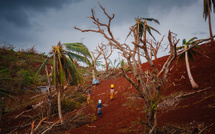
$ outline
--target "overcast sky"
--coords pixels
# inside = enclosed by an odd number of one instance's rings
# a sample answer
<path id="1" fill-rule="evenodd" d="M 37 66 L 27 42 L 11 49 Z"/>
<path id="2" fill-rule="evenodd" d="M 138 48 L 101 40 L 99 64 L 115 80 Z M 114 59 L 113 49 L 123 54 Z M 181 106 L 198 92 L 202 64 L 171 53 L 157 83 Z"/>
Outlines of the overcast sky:
<path id="1" fill-rule="evenodd" d="M 75 25 L 81 29 L 95 28 L 95 27 L 91 20 L 87 17 L 91 15 L 91 8 L 95 10 L 96 17 L 99 17 L 102 22 L 106 21 L 105 17 L 97 2 L 99 1 L 109 14 L 115 13 L 115 17 L 111 25 L 113 33 L 118 40 L 123 43 L 129 31 L 129 27 L 135 24 L 135 17 L 148 17 L 158 19 L 161 25 L 151 23 L 150 25 L 160 31 L 161 35 L 154 33 L 155 36 L 159 41 L 163 35 L 167 35 L 168 31 L 170 30 L 178 35 L 177 38 L 181 40 L 184 38 L 189 39 L 195 36 L 199 38 L 209 38 L 208 22 L 203 19 L 203 0 L 1 0 L 0 3 L 0 42 L 5 41 L 15 46 L 15 49 L 22 49 L 31 48 L 34 44 L 37 51 L 47 53 L 51 50 L 51 46 L 56 45 L 59 40 L 61 43 L 74 42 L 83 42 L 92 52 L 99 43 L 108 43 L 100 34 L 87 33 L 83 33 L 73 28 Z M 213 32 L 215 32 L 215 28 L 213 24 L 215 21 L 215 15 L 212 13 L 212 24 Z M 164 41 L 163 44 L 167 44 L 169 42 Z M 127 41 L 128 45 L 131 41 Z"/>

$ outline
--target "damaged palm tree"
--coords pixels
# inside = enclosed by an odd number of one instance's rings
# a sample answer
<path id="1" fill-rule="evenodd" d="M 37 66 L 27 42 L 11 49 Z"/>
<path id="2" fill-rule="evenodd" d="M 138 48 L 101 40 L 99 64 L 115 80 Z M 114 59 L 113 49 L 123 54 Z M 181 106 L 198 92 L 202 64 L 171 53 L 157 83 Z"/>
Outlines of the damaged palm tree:
<path id="1" fill-rule="evenodd" d="M 189 51 L 187 51 L 183 54 L 178 57 L 178 64 L 181 60 L 182 62 L 184 58 L 185 60 L 186 66 L 188 77 L 190 81 L 191 85 L 193 89 L 199 88 L 198 84 L 195 81 L 192 75 L 189 62 L 189 59 L 192 63 L 194 59 L 194 55 L 195 57 L 198 53 L 200 55 L 202 54 L 198 51 L 197 50 L 197 49 L 201 49 L 201 47 L 197 46 L 196 45 L 193 49 L 189 49 Z M 190 44 L 192 44 L 196 41 L 199 41 L 195 39 L 197 39 L 197 37 L 194 37 L 192 38 L 188 41 L 185 40 L 187 39 L 183 39 L 183 45 L 179 47 L 177 47 L 177 50 L 183 49 L 185 50 L 189 48 Z"/>
<path id="2" fill-rule="evenodd" d="M 54 86 L 57 92 L 58 104 L 58 110 L 59 118 L 61 121 L 61 125 L 63 122 L 63 118 L 61 108 L 61 93 L 64 89 L 64 87 L 66 83 L 70 85 L 77 85 L 82 82 L 82 77 L 78 70 L 77 70 L 76 66 L 73 61 L 73 59 L 69 53 L 63 49 L 62 45 L 59 41 L 58 44 L 56 46 L 52 46 L 52 51 L 49 53 L 52 54 L 52 59 L 53 57 L 52 64 L 53 68 L 52 73 L 52 78 Z M 38 75 L 43 68 L 48 62 L 48 57 L 43 64 L 41 66 L 37 72 L 35 78 L 36 79 Z"/>
<path id="3" fill-rule="evenodd" d="M 99 82 L 100 81 L 96 79 L 96 74 L 95 76 L 96 70 L 96 65 L 98 65 L 98 62 L 97 61 L 99 57 L 102 53 L 100 49 L 99 51 L 97 47 L 95 51 L 96 52 L 98 52 L 98 54 L 95 58 L 95 55 L 93 51 L 92 51 L 90 55 L 90 52 L 87 47 L 88 46 L 86 46 L 82 43 L 64 43 L 64 44 L 69 51 L 66 52 L 71 56 L 69 57 L 71 57 L 76 60 L 80 62 L 82 62 L 89 66 L 89 67 L 92 71 L 93 82 L 91 83 L 95 83 L 94 82 L 98 84 Z"/>
<path id="4" fill-rule="evenodd" d="M 125 43 L 121 43 L 117 41 L 112 33 L 111 28 L 111 22 L 115 15 L 109 16 L 104 8 L 99 4 L 101 8 L 108 19 L 108 23 L 102 23 L 99 19 L 95 17 L 94 9 L 91 10 L 92 15 L 88 18 L 91 18 L 96 26 L 96 29 L 89 29 L 83 30 L 79 28 L 75 27 L 74 28 L 83 32 L 93 32 L 101 34 L 109 41 L 109 45 L 121 51 L 122 55 L 127 61 L 128 65 L 132 72 L 132 75 L 128 75 L 123 66 L 122 65 L 122 70 L 124 75 L 128 81 L 132 84 L 139 93 L 140 97 L 144 99 L 146 108 L 145 112 L 146 118 L 145 125 L 146 123 L 146 132 L 149 133 L 154 134 L 158 133 L 157 128 L 157 117 L 156 119 L 157 111 L 157 105 L 160 100 L 160 91 L 161 87 L 164 83 L 170 70 L 170 67 L 175 58 L 201 42 L 209 40 L 210 39 L 200 40 L 193 44 L 190 48 L 179 53 L 176 50 L 176 46 L 179 41 L 172 36 L 172 32 L 169 31 L 168 36 L 169 43 L 170 49 L 170 54 L 166 61 L 160 70 L 158 70 L 150 57 L 146 39 L 147 23 L 144 19 L 144 24 L 143 39 L 139 32 L 135 32 L 139 30 L 138 29 L 137 25 L 131 27 L 131 30 L 134 36 L 134 42 L 132 42 L 133 46 L 131 47 Z M 139 60 L 138 55 L 145 57 L 151 68 L 150 70 L 144 70 L 141 65 L 141 63 Z"/>

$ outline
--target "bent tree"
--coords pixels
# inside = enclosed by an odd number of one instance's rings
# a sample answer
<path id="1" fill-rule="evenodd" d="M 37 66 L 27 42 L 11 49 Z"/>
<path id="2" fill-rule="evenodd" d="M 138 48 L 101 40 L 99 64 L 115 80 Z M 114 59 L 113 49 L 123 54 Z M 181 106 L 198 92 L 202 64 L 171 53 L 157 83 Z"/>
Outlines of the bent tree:
<path id="1" fill-rule="evenodd" d="M 150 57 L 146 39 L 147 23 L 144 19 L 144 28 L 143 39 L 139 32 L 136 32 L 138 29 L 137 25 L 133 26 L 130 28 L 133 34 L 134 40 L 131 45 L 132 47 L 128 44 L 117 41 L 112 32 L 111 27 L 111 22 L 114 17 L 114 13 L 111 17 L 102 6 L 98 3 L 106 17 L 108 18 L 108 23 L 102 23 L 99 18 L 95 18 L 95 14 L 93 9 L 91 9 L 91 14 L 90 18 L 97 27 L 94 29 L 88 29 L 84 30 L 76 27 L 76 25 L 74 28 L 83 32 L 93 32 L 98 33 L 103 35 L 106 40 L 110 43 L 108 44 L 121 51 L 122 55 L 127 61 L 128 65 L 131 70 L 133 75 L 128 75 L 123 66 L 121 68 L 125 77 L 135 88 L 139 93 L 140 97 L 144 99 L 146 110 L 145 108 L 146 122 L 146 132 L 154 134 L 158 133 L 157 128 L 157 105 L 160 100 L 160 91 L 161 87 L 164 83 L 170 70 L 170 66 L 174 60 L 177 56 L 182 54 L 194 46 L 200 43 L 210 39 L 200 40 L 194 43 L 189 49 L 181 51 L 180 53 L 176 51 L 176 46 L 179 40 L 174 40 L 170 31 L 169 30 L 168 37 L 170 49 L 170 54 L 166 61 L 160 70 L 157 68 Z M 148 62 L 152 69 L 145 71 L 141 66 L 141 62 L 138 61 L 138 55 L 143 56 Z M 142 50 L 138 54 L 138 49 Z M 143 50 L 144 54 L 140 53 Z M 138 36 L 140 38 L 134 38 Z"/>
<path id="2" fill-rule="evenodd" d="M 194 48 L 196 49 L 190 49 L 183 54 L 178 57 L 178 64 L 181 60 L 182 61 L 185 59 L 186 66 L 187 72 L 192 88 L 199 88 L 198 84 L 195 81 L 192 75 L 189 63 L 189 60 L 193 62 L 194 58 L 194 56 L 198 55 L 196 54 L 202 54 L 198 51 L 196 50 L 201 48 L 200 47 L 196 45 Z M 184 50 L 188 49 L 190 45 L 194 43 L 194 42 L 198 40 L 194 40 L 198 38 L 196 37 L 191 38 L 189 41 L 186 41 L 186 39 L 183 39 L 183 45 L 179 47 L 177 47 L 177 50 L 184 49 Z"/>
<path id="3" fill-rule="evenodd" d="M 67 51 L 64 50 L 61 43 L 59 41 L 58 44 L 56 46 L 52 46 L 52 51 L 49 53 L 52 54 L 52 64 L 53 68 L 52 73 L 52 78 L 54 86 L 57 92 L 58 111 L 59 117 L 61 120 L 61 125 L 63 122 L 63 118 L 61 108 L 61 92 L 63 91 L 65 83 L 66 82 L 71 85 L 78 85 L 78 83 L 82 82 L 82 78 L 80 73 L 78 71 L 75 64 L 74 63 L 72 58 Z M 47 58 L 43 64 L 41 66 L 37 72 L 35 78 L 36 79 L 38 75 L 43 68 L 48 62 L 49 58 Z"/>

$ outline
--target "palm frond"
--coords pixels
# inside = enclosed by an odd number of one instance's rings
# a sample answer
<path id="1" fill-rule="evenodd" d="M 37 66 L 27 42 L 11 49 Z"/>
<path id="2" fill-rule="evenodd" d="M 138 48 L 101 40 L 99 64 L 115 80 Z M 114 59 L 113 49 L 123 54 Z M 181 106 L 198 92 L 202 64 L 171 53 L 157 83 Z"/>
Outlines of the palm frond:
<path id="1" fill-rule="evenodd" d="M 47 63 L 48 61 L 48 57 L 43 63 L 38 70 L 35 75 L 34 81 L 34 83 L 37 78 L 39 74 L 44 67 Z"/>
<path id="2" fill-rule="evenodd" d="M 185 58 L 185 54 L 183 54 L 178 57 L 177 64 L 178 64 L 183 62 Z"/>
<path id="3" fill-rule="evenodd" d="M 190 49 L 187 51 L 189 60 L 192 62 L 194 61 L 194 57 L 197 55 L 201 55 L 203 54 L 199 51 L 197 50 L 200 49 L 204 50 L 204 49 L 197 45 L 196 46 L 191 49 Z M 197 37 L 192 37 L 194 38 L 189 39 L 187 43 L 185 38 L 184 40 L 183 38 L 183 45 L 179 47 L 175 48 L 178 50 L 179 50 L 185 47 L 186 44 L 188 49 L 190 44 L 191 45 L 196 42 L 201 40 L 202 39 L 197 40 L 196 41 Z M 178 61 L 179 62 L 184 60 L 182 59 L 186 57 L 183 56 L 186 54 L 183 54 L 179 56 Z"/>
<path id="4" fill-rule="evenodd" d="M 203 12 L 203 16 L 205 19 L 206 22 L 208 15 L 208 7 L 207 0 L 204 0 L 204 2 L 203 7 L 204 5 Z"/>
<path id="5" fill-rule="evenodd" d="M 207 0 L 203 0 L 203 19 L 204 17 L 206 22 L 209 12 L 208 14 L 208 5 Z M 212 9 L 213 6 L 213 11 L 215 14 L 215 9 L 214 11 L 215 7 L 215 0 L 209 0 L 209 9 L 211 13 Z"/>
<path id="6" fill-rule="evenodd" d="M 139 28 L 139 37 L 142 37 L 143 36 L 144 28 L 144 22 L 142 21 L 140 21 Z"/>
<path id="7" fill-rule="evenodd" d="M 0 88 L 0 95 L 11 99 L 14 100 L 14 98 L 10 96 L 10 94 L 14 95 L 15 93 L 11 91 L 4 89 Z"/>
<path id="8" fill-rule="evenodd" d="M 75 53 L 69 52 L 67 50 L 67 55 L 72 59 L 76 59 L 81 62 L 85 63 L 90 66 L 91 66 L 91 64 L 90 60 L 86 57 L 79 55 Z"/>
<path id="9" fill-rule="evenodd" d="M 6 68 L 1 70 L 0 69 L 0 74 L 8 72 L 8 68 Z"/>
<path id="10" fill-rule="evenodd" d="M 117 60 L 115 58 L 114 63 L 114 67 L 116 64 Z"/>
<path id="11" fill-rule="evenodd" d="M 212 0 L 213 10 L 214 14 L 215 12 L 215 0 Z"/>
<path id="12" fill-rule="evenodd" d="M 203 53 L 198 50 L 202 50 L 204 51 L 206 50 L 201 47 L 197 45 L 198 46 L 195 46 L 193 50 L 199 55 L 203 55 Z"/>
<path id="13" fill-rule="evenodd" d="M 121 65 L 121 61 L 120 63 L 119 61 L 115 67 L 116 68 L 117 68 Z"/>
<path id="14" fill-rule="evenodd" d="M 212 11 L 211 6 L 212 8 L 211 0 L 209 0 L 209 7 L 210 13 Z M 212 0 L 212 1 L 213 1 L 214 0 Z"/>
<path id="15" fill-rule="evenodd" d="M 67 63 L 65 60 L 66 59 L 62 59 L 65 61 L 62 61 L 62 63 L 63 69 L 65 73 L 64 72 L 66 80 L 69 79 L 68 71 L 67 66 L 66 62 Z"/>
<path id="16" fill-rule="evenodd" d="M 61 62 L 62 66 L 61 64 L 62 68 L 62 71 L 63 69 L 66 80 L 67 82 L 70 78 L 68 66 L 68 62 L 67 64 L 68 60 L 67 62 L 67 57 L 64 58 L 61 58 Z"/>
<path id="17" fill-rule="evenodd" d="M 61 58 L 59 63 L 60 65 L 60 69 L 59 67 L 60 71 L 60 75 L 61 85 L 64 85 L 65 75 L 65 69 L 63 65 L 65 61 L 64 62 L 64 58 Z"/>
<path id="18" fill-rule="evenodd" d="M 196 37 L 194 37 L 187 41 L 187 44 L 189 44 L 193 42 L 195 42 L 193 41 L 199 38 Z"/>
<path id="19" fill-rule="evenodd" d="M 151 35 L 154 40 L 156 40 L 154 36 L 152 35 L 150 27 L 147 26 L 146 31 L 147 29 L 147 32 Z"/>
<path id="20" fill-rule="evenodd" d="M 101 66 L 102 65 L 102 61 L 98 60 L 96 60 L 96 66 Z"/>
<path id="21" fill-rule="evenodd" d="M 64 44 L 68 50 L 75 52 L 77 52 L 79 54 L 85 55 L 86 56 L 91 59 L 92 59 L 92 57 L 88 49 L 84 44 L 80 43 L 64 43 Z"/>
<path id="22" fill-rule="evenodd" d="M 198 51 L 199 49 L 203 49 L 204 51 L 204 49 L 200 47 L 198 48 L 196 47 L 198 46 L 194 47 L 195 48 L 191 49 L 191 54 L 195 56 L 194 57 L 198 55 L 203 55 L 202 52 Z"/>
<path id="23" fill-rule="evenodd" d="M 184 49 L 184 46 L 180 46 L 175 48 L 177 49 L 175 50 L 179 50 Z"/>
<path id="24" fill-rule="evenodd" d="M 124 68 L 124 60 L 122 59 L 120 63 L 122 65 L 120 66 Z"/>
<path id="25" fill-rule="evenodd" d="M 58 71 L 61 85 L 65 84 L 64 83 L 64 81 L 65 75 L 63 69 L 63 63 L 62 65 L 63 60 L 64 56 L 63 58 L 64 55 L 58 50 L 57 49 L 58 53 L 57 54 L 58 58 L 57 56 L 58 62 L 58 69 L 59 73 Z"/>
<path id="26" fill-rule="evenodd" d="M 148 25 L 147 24 L 148 27 L 159 34 L 160 34 L 160 32 L 154 28 Z"/>
<path id="27" fill-rule="evenodd" d="M 56 86 L 56 74 L 57 70 L 56 65 L 56 55 L 54 51 L 53 54 L 53 81 L 55 88 Z"/>
<path id="28" fill-rule="evenodd" d="M 155 37 L 152 35 L 151 30 L 152 30 L 158 33 L 159 35 L 160 33 L 160 32 L 154 28 L 148 25 L 147 26 L 146 28 L 147 32 L 151 35 L 149 36 L 153 36 L 152 37 L 155 41 Z M 140 21 L 139 29 L 140 37 L 142 37 L 144 30 L 143 32 L 144 29 L 144 25 L 145 27 L 144 21 Z"/>
<path id="29" fill-rule="evenodd" d="M 111 59 L 108 59 L 109 63 L 110 61 L 111 66 L 115 66 L 114 65 Z"/>
<path id="30" fill-rule="evenodd" d="M 68 72 L 71 78 L 70 83 L 70 85 L 76 85 L 81 82 L 82 82 L 82 77 L 80 73 L 76 67 L 76 66 L 71 59 L 67 58 Z"/>
<path id="31" fill-rule="evenodd" d="M 158 20 L 153 18 L 142 18 L 142 20 L 153 21 L 158 24 L 160 24 Z"/>
<path id="32" fill-rule="evenodd" d="M 12 79 L 10 78 L 0 78 L 0 81 L 10 81 Z"/>
<path id="33" fill-rule="evenodd" d="M 187 51 L 188 55 L 188 59 L 192 62 L 194 61 L 194 56 L 192 52 L 193 51 Z"/>

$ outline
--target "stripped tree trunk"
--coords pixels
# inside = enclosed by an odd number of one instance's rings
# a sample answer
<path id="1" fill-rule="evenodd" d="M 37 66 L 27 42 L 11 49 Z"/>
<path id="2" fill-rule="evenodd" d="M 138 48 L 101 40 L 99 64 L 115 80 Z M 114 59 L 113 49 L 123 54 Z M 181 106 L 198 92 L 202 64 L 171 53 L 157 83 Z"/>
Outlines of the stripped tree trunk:
<path id="1" fill-rule="evenodd" d="M 59 119 L 61 120 L 61 124 L 63 124 L 63 118 L 61 108 L 61 95 L 62 87 L 60 77 L 61 76 L 57 73 L 56 76 L 56 85 L 55 86 L 57 87 L 55 87 L 57 91 L 57 95 L 58 109 Z M 57 72 L 59 72 L 60 72 L 59 69 L 59 64 L 57 61 Z"/>
<path id="2" fill-rule="evenodd" d="M 109 69 L 109 65 L 110 63 L 109 61 L 108 63 L 106 58 L 103 59 L 105 59 L 106 71 L 107 73 Z"/>
<path id="3" fill-rule="evenodd" d="M 95 74 L 95 70 L 93 66 L 92 73 L 93 79 L 96 79 Z"/>
<path id="4" fill-rule="evenodd" d="M 90 53 L 92 53 L 93 61 L 92 74 L 93 79 L 96 79 L 95 75 L 96 67 L 96 60 L 97 60 L 94 55 L 93 51 Z"/>
<path id="5" fill-rule="evenodd" d="M 213 40 L 213 38 L 211 37 L 213 37 L 211 25 L 211 18 L 210 11 L 209 0 L 207 0 L 208 10 L 208 17 L 209 29 L 211 40 L 212 42 Z"/>
<path id="6" fill-rule="evenodd" d="M 92 50 L 91 54 L 92 52 L 93 64 L 92 71 L 93 79 L 96 79 L 95 73 L 96 71 L 96 61 L 99 57 L 101 55 L 101 51 L 97 51 L 99 52 L 96 58 Z"/>
<path id="7" fill-rule="evenodd" d="M 51 108 L 52 104 L 51 103 L 52 98 L 51 100 L 52 96 L 51 82 L 52 80 L 50 76 L 49 78 L 49 75 L 47 66 L 46 64 L 45 69 L 47 75 L 48 87 L 48 95 L 47 100 L 48 104 L 47 119 L 50 120 L 51 118 L 51 110 L 52 112 Z M 51 71 L 52 73 L 52 69 L 51 67 Z M 51 75 L 52 77 L 52 74 Z"/>
<path id="8" fill-rule="evenodd" d="M 157 106 L 156 105 L 153 109 L 152 104 L 147 104 L 146 102 L 147 109 L 145 114 L 146 114 L 147 123 L 146 132 L 150 134 L 157 134 L 157 117 L 156 119 L 157 113 L 157 109 L 156 111 Z"/>
<path id="9" fill-rule="evenodd" d="M 195 88 L 193 89 L 198 88 L 199 88 L 198 84 L 195 82 L 193 77 L 191 73 L 189 62 L 188 57 L 188 52 L 186 50 L 185 54 L 185 59 L 187 72 L 190 82 L 192 86 L 192 88 Z M 185 50 L 187 49 L 187 45 L 185 45 Z"/>
<path id="10" fill-rule="evenodd" d="M 61 93 L 60 89 L 61 91 L 60 87 L 57 91 L 57 97 L 58 105 L 58 109 L 59 119 L 61 119 L 61 124 L 63 124 L 63 118 L 61 108 Z"/>

